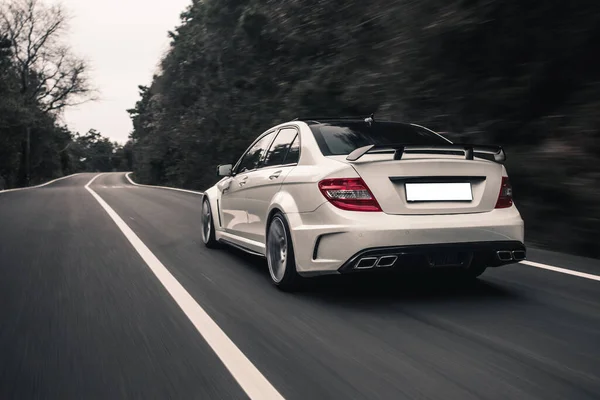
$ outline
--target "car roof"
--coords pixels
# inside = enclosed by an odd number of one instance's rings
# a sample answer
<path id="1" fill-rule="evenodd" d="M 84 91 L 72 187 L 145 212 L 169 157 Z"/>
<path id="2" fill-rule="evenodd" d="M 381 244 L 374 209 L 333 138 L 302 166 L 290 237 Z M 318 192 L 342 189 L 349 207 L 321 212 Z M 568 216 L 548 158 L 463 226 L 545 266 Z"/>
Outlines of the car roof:
<path id="1" fill-rule="evenodd" d="M 299 120 L 306 123 L 309 125 L 347 125 L 364 124 L 369 123 L 363 119 L 321 119 L 317 120 L 311 119 L 313 120 Z M 380 125 L 389 125 L 410 126 L 414 125 L 405 122 L 393 121 L 382 121 L 379 120 L 371 122 Z"/>

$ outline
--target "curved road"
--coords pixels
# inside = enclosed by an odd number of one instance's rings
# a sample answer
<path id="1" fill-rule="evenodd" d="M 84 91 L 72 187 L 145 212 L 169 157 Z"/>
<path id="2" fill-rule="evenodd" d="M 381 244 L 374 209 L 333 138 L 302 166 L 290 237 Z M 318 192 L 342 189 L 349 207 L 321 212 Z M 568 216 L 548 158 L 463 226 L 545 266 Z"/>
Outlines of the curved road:
<path id="1" fill-rule="evenodd" d="M 292 294 L 282 293 L 271 286 L 264 262 L 229 249 L 205 250 L 199 237 L 199 196 L 192 193 L 131 185 L 122 173 L 99 175 L 89 187 L 113 210 L 192 298 L 215 323 L 282 398 L 291 399 L 600 399 L 600 281 L 520 264 L 487 271 L 475 285 L 408 279 L 382 281 L 361 277 L 317 280 L 308 291 Z M 37 188 L 0 194 L 0 399 L 119 399 L 124 398 L 229 399 L 262 398 L 247 390 L 246 365 L 199 333 L 211 329 L 206 321 L 194 326 L 190 312 L 185 312 L 146 262 L 98 200 L 84 186 L 97 174 L 80 174 Z M 528 260 L 598 276 L 600 261 L 531 249 Z"/>

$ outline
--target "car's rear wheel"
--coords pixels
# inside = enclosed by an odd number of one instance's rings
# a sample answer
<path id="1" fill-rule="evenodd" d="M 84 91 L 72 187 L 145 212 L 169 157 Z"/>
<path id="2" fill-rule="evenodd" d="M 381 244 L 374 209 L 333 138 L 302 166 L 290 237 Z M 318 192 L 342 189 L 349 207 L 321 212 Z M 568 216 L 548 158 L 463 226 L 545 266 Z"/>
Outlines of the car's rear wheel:
<path id="1" fill-rule="evenodd" d="M 215 248 L 219 245 L 215 237 L 215 231 L 211 208 L 209 200 L 205 198 L 202 204 L 202 238 L 204 245 L 208 248 Z"/>
<path id="2" fill-rule="evenodd" d="M 267 233 L 266 248 L 267 262 L 272 282 L 281 290 L 290 291 L 298 288 L 300 284 L 301 279 L 296 270 L 295 255 L 288 224 L 282 214 L 278 212 L 271 218 Z"/>

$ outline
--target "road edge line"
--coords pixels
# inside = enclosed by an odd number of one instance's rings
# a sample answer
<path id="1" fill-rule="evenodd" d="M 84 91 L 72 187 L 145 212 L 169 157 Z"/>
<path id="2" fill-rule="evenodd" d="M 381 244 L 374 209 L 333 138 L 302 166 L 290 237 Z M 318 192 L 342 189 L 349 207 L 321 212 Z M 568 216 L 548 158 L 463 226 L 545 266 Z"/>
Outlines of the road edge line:
<path id="1" fill-rule="evenodd" d="M 60 177 L 45 183 L 33 186 L 18 188 L 2 190 L 0 190 L 0 194 L 4 193 L 13 192 L 30 189 L 40 188 L 55 182 L 68 178 L 78 175 L 83 174 L 81 173 L 75 173 L 66 176 Z"/>
<path id="2" fill-rule="evenodd" d="M 251 400 L 284 400 L 282 396 L 242 352 L 218 325 L 194 299 L 125 222 L 90 186 L 94 180 L 104 174 L 97 174 L 85 185 L 85 189 L 94 197 L 115 223 L 133 247 L 197 330 Z"/>
<path id="3" fill-rule="evenodd" d="M 203 195 L 203 192 L 184 189 L 170 187 L 154 185 L 139 184 L 133 181 L 130 176 L 133 172 L 128 172 L 124 175 L 130 183 L 135 186 L 154 188 L 166 189 L 171 190 L 183 192 L 190 193 L 198 195 Z"/>
<path id="4" fill-rule="evenodd" d="M 529 261 L 520 261 L 520 263 L 529 266 L 547 270 L 565 274 L 579 277 L 589 279 L 589 280 L 600 281 L 600 276 L 586 273 L 568 269 L 564 268 L 556 267 L 540 263 Z"/>

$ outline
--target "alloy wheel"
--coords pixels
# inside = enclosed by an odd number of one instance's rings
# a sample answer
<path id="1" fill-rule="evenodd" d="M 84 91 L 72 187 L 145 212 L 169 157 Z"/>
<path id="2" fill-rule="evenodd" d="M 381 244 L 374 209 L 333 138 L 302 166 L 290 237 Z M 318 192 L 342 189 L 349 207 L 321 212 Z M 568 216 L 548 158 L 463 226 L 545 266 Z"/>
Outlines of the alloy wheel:
<path id="1" fill-rule="evenodd" d="M 278 283 L 282 280 L 285 274 L 288 252 L 288 247 L 286 231 L 282 220 L 278 217 L 273 219 L 269 229 L 267 243 L 267 259 L 270 273 L 273 280 Z"/>
<path id="2" fill-rule="evenodd" d="M 212 218 L 210 208 L 208 201 L 204 201 L 202 208 L 202 239 L 205 244 L 210 241 L 211 230 Z"/>

